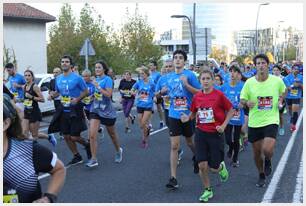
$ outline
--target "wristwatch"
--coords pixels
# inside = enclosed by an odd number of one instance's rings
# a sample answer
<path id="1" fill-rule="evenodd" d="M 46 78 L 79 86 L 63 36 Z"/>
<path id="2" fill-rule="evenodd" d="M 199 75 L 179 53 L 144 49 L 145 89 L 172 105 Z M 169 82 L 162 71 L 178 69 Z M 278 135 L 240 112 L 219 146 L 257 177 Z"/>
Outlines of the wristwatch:
<path id="1" fill-rule="evenodd" d="M 50 202 L 51 203 L 55 203 L 57 200 L 57 196 L 53 194 L 49 193 L 44 193 L 44 195 L 43 196 L 48 198 Z"/>

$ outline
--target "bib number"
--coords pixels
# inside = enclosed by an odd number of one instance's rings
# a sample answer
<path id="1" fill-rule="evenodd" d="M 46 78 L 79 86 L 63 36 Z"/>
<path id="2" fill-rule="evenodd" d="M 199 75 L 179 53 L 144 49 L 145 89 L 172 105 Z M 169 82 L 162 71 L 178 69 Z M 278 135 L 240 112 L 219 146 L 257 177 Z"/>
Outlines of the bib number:
<path id="1" fill-rule="evenodd" d="M 83 98 L 82 102 L 86 105 L 89 105 L 91 103 L 91 99 L 90 96 L 86 96 L 88 97 Z"/>
<path id="2" fill-rule="evenodd" d="M 33 108 L 32 103 L 33 105 L 33 101 L 28 99 L 24 99 L 24 102 L 23 103 L 26 109 L 32 109 Z"/>
<path id="3" fill-rule="evenodd" d="M 148 99 L 149 94 L 146 92 L 141 92 L 140 95 L 140 101 L 144 102 L 148 102 L 148 101 L 149 97 Z"/>
<path id="4" fill-rule="evenodd" d="M 18 199 L 18 195 L 16 194 L 12 194 L 14 195 L 3 195 L 3 203 L 18 203 L 19 202 Z"/>
<path id="5" fill-rule="evenodd" d="M 265 97 L 258 97 L 258 110 L 271 110 L 272 108 L 273 102 L 273 98 L 272 96 L 269 96 Z"/>
<path id="6" fill-rule="evenodd" d="M 297 96 L 298 94 L 298 89 L 291 89 L 290 94 L 293 96 Z"/>
<path id="7" fill-rule="evenodd" d="M 95 99 L 99 101 L 102 101 L 102 94 L 98 92 L 95 92 L 94 95 Z"/>
<path id="8" fill-rule="evenodd" d="M 71 100 L 69 96 L 62 96 L 61 99 L 61 103 L 62 103 L 64 107 L 70 107 Z"/>
<path id="9" fill-rule="evenodd" d="M 131 91 L 129 90 L 124 90 L 123 92 L 123 96 L 126 97 L 131 97 L 132 95 L 131 96 Z"/>
<path id="10" fill-rule="evenodd" d="M 240 109 L 238 110 L 234 110 L 234 114 L 232 118 L 230 119 L 236 121 L 240 120 L 241 112 L 240 114 Z"/>
<path id="11" fill-rule="evenodd" d="M 212 108 L 205 108 L 207 109 L 201 108 L 203 109 L 199 109 L 197 113 L 198 113 L 198 119 L 200 124 L 214 123 L 215 122 L 214 117 L 213 111 Z"/>
<path id="12" fill-rule="evenodd" d="M 188 110 L 187 105 L 187 99 L 186 97 L 180 98 L 182 97 L 176 97 L 174 100 L 174 110 L 181 110 L 179 111 L 184 110 Z"/>

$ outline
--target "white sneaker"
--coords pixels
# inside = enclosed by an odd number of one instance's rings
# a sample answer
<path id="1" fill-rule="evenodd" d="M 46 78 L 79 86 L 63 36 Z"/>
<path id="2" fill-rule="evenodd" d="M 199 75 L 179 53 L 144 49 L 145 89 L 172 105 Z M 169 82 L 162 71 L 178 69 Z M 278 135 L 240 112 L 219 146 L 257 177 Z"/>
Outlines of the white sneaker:
<path id="1" fill-rule="evenodd" d="M 116 152 L 115 157 L 115 161 L 116 163 L 120 163 L 122 161 L 122 157 L 123 149 L 122 150 L 121 146 L 118 152 Z"/>

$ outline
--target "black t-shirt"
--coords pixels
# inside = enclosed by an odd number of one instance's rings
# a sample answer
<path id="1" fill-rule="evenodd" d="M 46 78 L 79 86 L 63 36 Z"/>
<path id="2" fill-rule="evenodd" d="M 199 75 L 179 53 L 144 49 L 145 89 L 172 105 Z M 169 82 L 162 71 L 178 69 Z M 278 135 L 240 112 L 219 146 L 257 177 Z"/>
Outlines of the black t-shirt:
<path id="1" fill-rule="evenodd" d="M 119 89 L 120 92 L 122 96 L 122 98 L 129 99 L 134 98 L 136 97 L 130 94 L 132 93 L 130 93 L 133 86 L 136 82 L 134 79 L 131 79 L 131 81 L 127 81 L 126 79 L 122 79 L 120 82 L 118 89 Z M 122 90 L 125 92 L 121 92 L 120 90 Z"/>
<path id="2" fill-rule="evenodd" d="M 3 195 L 7 195 L 8 190 L 9 192 L 16 191 L 18 198 L 18 202 L 24 202 L 29 203 L 42 197 L 42 193 L 40 184 L 38 180 L 38 176 L 40 172 L 46 173 L 51 171 L 54 167 L 56 163 L 57 159 L 57 155 L 35 141 L 27 140 L 20 140 L 13 138 L 9 138 L 8 150 L 3 160 L 3 187 L 4 185 Z"/>

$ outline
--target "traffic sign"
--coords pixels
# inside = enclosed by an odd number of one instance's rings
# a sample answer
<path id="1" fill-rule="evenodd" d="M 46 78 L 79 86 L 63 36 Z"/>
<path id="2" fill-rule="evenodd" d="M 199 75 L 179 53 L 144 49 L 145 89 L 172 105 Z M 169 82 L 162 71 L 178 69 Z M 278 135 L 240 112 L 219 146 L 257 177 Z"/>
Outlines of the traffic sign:
<path id="1" fill-rule="evenodd" d="M 82 47 L 80 51 L 80 56 L 84 56 L 88 55 L 89 56 L 93 56 L 95 55 L 95 51 L 89 38 L 86 38 Z"/>

